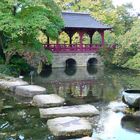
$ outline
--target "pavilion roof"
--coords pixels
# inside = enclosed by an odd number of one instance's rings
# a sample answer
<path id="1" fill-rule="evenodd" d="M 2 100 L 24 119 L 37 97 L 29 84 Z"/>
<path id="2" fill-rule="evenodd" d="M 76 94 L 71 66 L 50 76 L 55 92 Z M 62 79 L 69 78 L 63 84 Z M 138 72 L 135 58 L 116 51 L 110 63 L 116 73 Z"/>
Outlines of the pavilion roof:
<path id="1" fill-rule="evenodd" d="M 64 21 L 64 24 L 65 28 L 73 28 L 88 29 L 97 29 L 108 30 L 112 28 L 112 27 L 109 26 L 104 24 L 99 21 L 98 21 L 94 18 L 90 16 L 91 15 L 87 13 L 71 12 L 62 12 L 62 16 Z"/>

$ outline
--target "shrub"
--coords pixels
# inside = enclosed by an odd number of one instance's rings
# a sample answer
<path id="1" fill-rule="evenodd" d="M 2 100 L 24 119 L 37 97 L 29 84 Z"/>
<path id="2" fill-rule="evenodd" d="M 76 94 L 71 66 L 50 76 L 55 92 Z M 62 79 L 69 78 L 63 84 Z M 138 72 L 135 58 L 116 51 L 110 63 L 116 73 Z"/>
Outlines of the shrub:
<path id="1" fill-rule="evenodd" d="M 10 61 L 10 66 L 13 68 L 17 69 L 18 72 L 19 70 L 19 74 L 25 74 L 29 72 L 30 71 L 30 67 L 28 63 L 27 65 L 27 62 L 21 57 L 17 55 L 16 55 L 12 57 Z"/>
<path id="2" fill-rule="evenodd" d="M 0 67 L 0 73 L 11 76 L 18 76 L 19 74 L 18 68 L 17 70 L 15 67 L 9 65 L 1 64 Z"/>

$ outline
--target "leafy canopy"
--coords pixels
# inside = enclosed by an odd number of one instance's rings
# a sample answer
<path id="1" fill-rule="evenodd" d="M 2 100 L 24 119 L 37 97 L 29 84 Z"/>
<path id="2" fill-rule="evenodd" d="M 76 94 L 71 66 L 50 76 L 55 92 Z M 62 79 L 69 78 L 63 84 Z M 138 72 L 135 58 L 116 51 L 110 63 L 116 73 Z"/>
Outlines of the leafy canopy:
<path id="1" fill-rule="evenodd" d="M 46 36 L 48 36 L 53 39 L 55 39 L 58 37 L 58 33 L 61 29 L 63 26 L 63 22 L 61 18 L 61 11 L 53 0 L 17 0 L 15 3 L 15 0 L 1 0 L 0 3 L 0 47 L 3 49 L 5 56 L 7 64 L 13 55 L 17 53 L 25 58 L 28 62 L 32 64 L 37 62 L 38 63 L 43 62 L 45 63 L 50 61 L 50 59 L 51 53 L 43 50 L 42 42 L 40 42 L 38 38 L 39 38 L 41 32 Z"/>

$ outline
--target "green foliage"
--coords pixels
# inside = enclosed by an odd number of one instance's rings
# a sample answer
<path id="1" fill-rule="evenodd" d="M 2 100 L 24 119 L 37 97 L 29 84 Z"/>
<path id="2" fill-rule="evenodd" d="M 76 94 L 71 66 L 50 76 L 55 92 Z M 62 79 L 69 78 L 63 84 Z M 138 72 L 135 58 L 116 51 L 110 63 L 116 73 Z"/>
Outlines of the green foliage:
<path id="1" fill-rule="evenodd" d="M 11 65 L 9 65 L 1 64 L 0 67 L 0 73 L 3 74 L 11 76 L 18 76 L 19 74 L 19 69 L 18 69 L 15 67 Z"/>
<path id="2" fill-rule="evenodd" d="M 0 64 L 4 64 L 4 60 L 0 55 Z"/>
<path id="3" fill-rule="evenodd" d="M 138 54 L 140 49 L 140 37 L 139 39 L 140 34 L 139 30 L 140 20 L 137 20 L 134 24 L 134 25 L 130 31 L 126 32 L 126 34 L 122 35 L 118 38 L 119 42 L 119 46 L 116 50 L 113 58 L 113 63 L 116 65 L 125 67 L 126 65 L 127 67 L 129 62 L 129 67 L 130 69 L 130 65 L 132 66 L 134 61 L 138 62 L 139 56 L 135 57 L 134 56 Z M 128 60 L 130 59 L 131 61 Z M 126 62 L 129 61 L 128 63 Z M 134 58 L 133 60 L 133 56 Z M 130 64 L 131 62 L 132 64 Z M 125 64 L 126 63 L 128 64 Z"/>
<path id="4" fill-rule="evenodd" d="M 14 67 L 16 69 L 21 73 L 18 74 L 24 74 L 29 73 L 30 69 L 30 67 L 25 60 L 21 57 L 17 55 L 16 55 L 12 57 L 10 61 L 10 66 Z"/>
<path id="5" fill-rule="evenodd" d="M 50 52 L 46 51 L 44 51 L 42 44 L 43 43 L 39 41 L 40 32 L 44 33 L 44 35 L 48 36 L 53 39 L 55 39 L 58 37 L 58 33 L 61 29 L 63 26 L 63 22 L 61 18 L 61 12 L 60 10 L 53 0 L 21 0 L 15 2 L 15 0 L 1 0 L 0 5 L 0 49 L 4 51 L 5 57 L 5 62 L 7 65 L 10 61 L 10 60 L 13 55 L 18 54 L 28 61 L 28 63 L 32 65 L 33 65 L 34 63 L 36 68 L 37 64 L 44 63 L 50 63 L 51 56 Z M 4 40 L 3 37 L 7 39 Z"/>
<path id="6" fill-rule="evenodd" d="M 127 68 L 140 70 L 140 52 L 138 53 L 132 58 L 127 61 L 123 66 L 123 67 L 127 67 Z"/>
<path id="7" fill-rule="evenodd" d="M 112 58 L 114 54 L 114 52 L 115 50 L 106 46 L 105 46 L 99 50 L 99 54 L 102 56 L 103 60 L 103 61 L 105 65 L 110 67 L 113 66 L 112 62 Z"/>

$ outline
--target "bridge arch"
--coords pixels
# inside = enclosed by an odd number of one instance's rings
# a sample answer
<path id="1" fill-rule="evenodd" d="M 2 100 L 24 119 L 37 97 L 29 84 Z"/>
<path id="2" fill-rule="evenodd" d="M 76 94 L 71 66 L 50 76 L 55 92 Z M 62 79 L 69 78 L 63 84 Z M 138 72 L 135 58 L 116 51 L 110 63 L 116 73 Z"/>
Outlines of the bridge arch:
<path id="1" fill-rule="evenodd" d="M 54 53 L 52 64 L 52 67 L 60 67 L 75 66 L 87 66 L 89 61 L 92 65 L 92 61 L 94 65 L 103 65 L 101 57 L 96 53 L 80 53 L 80 55 L 77 53 Z"/>
<path id="2" fill-rule="evenodd" d="M 99 64 L 98 63 L 98 62 L 97 58 L 93 57 L 91 59 L 90 57 L 88 61 L 87 62 L 87 66 L 91 66 Z"/>
<path id="3" fill-rule="evenodd" d="M 66 65 L 64 66 L 69 67 L 75 67 L 77 63 L 75 59 L 73 58 L 70 58 L 66 59 L 65 63 Z"/>

